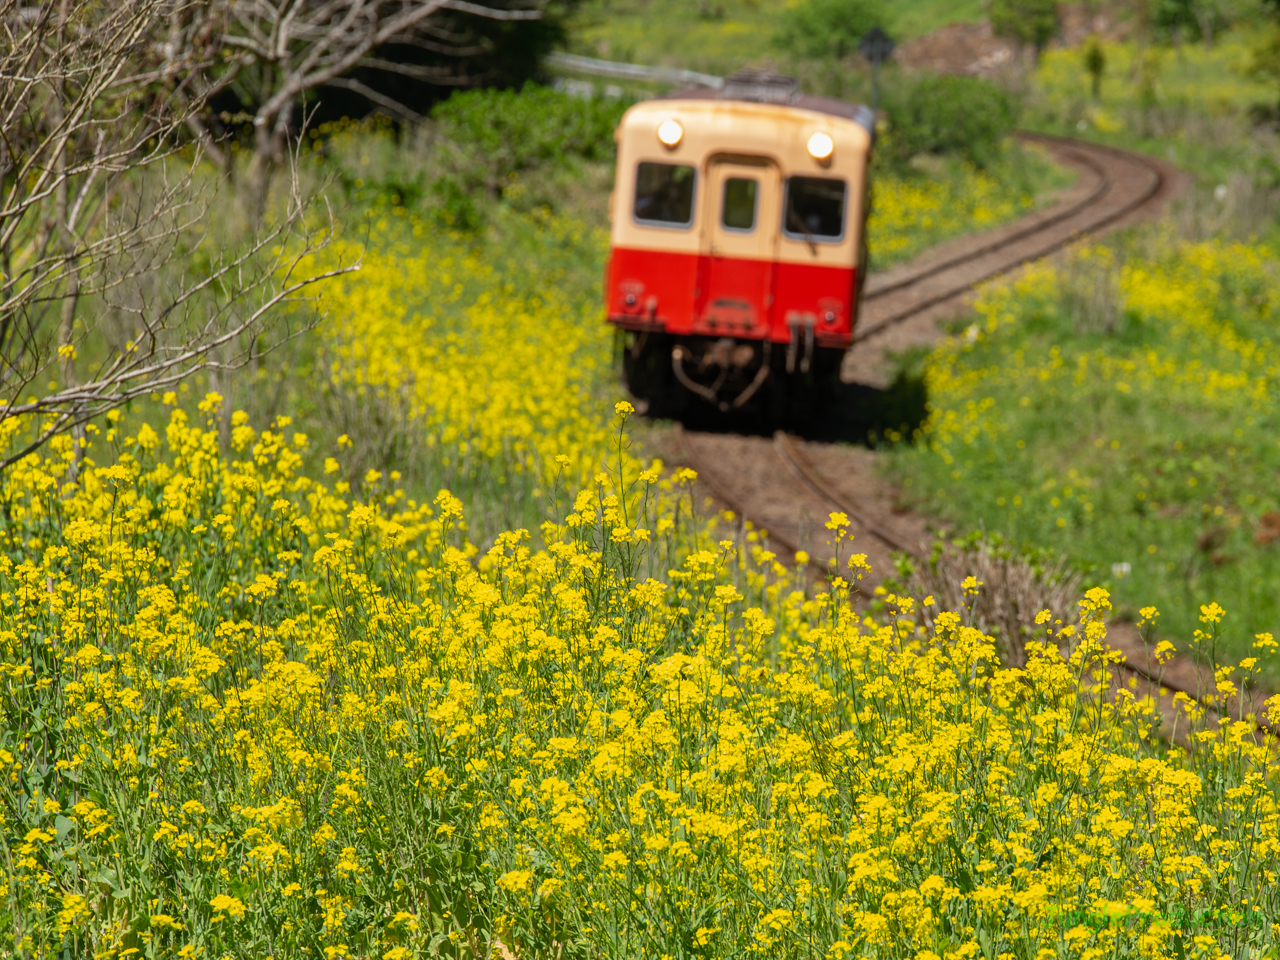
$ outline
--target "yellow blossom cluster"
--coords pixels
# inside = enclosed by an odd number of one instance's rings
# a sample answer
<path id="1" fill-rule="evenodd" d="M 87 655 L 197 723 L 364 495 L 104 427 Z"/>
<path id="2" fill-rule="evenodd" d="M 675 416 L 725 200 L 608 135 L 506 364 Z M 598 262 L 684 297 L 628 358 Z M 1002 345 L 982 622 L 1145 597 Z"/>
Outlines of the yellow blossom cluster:
<path id="1" fill-rule="evenodd" d="M 1112 266 L 1117 274 L 1118 311 L 1129 310 L 1158 324 L 1170 348 L 1118 357 L 1102 343 L 1068 362 L 1060 350 L 1049 350 L 1044 357 L 1025 357 L 1020 366 L 999 372 L 1028 384 L 1052 381 L 1076 388 L 1101 380 L 1120 394 L 1155 392 L 1204 407 L 1233 413 L 1242 396 L 1255 416 L 1270 414 L 1277 397 L 1267 384 L 1280 370 L 1269 339 L 1253 337 L 1240 329 L 1239 319 L 1222 309 L 1223 301 L 1235 300 L 1256 319 L 1266 319 L 1280 297 L 1280 286 L 1273 275 L 1274 253 L 1266 247 L 1237 243 L 1207 242 L 1179 245 L 1175 259 L 1132 258 L 1120 266 L 1108 248 L 1085 248 L 1074 255 L 1077 261 L 1097 263 L 1099 273 Z M 1017 282 L 994 285 L 977 304 L 978 323 L 973 333 L 939 352 L 930 373 L 930 385 L 942 394 L 972 394 L 977 384 L 998 374 L 990 368 L 975 368 L 958 361 L 978 337 L 995 335 L 1025 320 L 1021 304 L 1050 301 L 1063 278 L 1059 269 L 1044 263 L 1026 271 Z M 946 445 L 986 426 L 997 414 L 971 410 L 971 417 L 950 409 L 940 411 L 931 426 L 939 444 Z M 1184 343 L 1192 346 L 1199 362 L 1178 355 Z"/>
<path id="2" fill-rule="evenodd" d="M 1030 210 L 1035 199 L 1030 191 L 1011 188 L 1006 179 L 965 165 L 958 165 L 958 171 L 943 177 L 903 177 L 881 172 L 874 180 L 872 209 L 868 227 L 868 238 L 874 267 L 878 268 L 898 262 L 942 241 L 962 234 L 995 226 Z"/>
<path id="3" fill-rule="evenodd" d="M 128 437 L 99 465 L 94 447 L 72 483 L 69 442 L 29 457 L 3 478 L 4 525 L 0 530 L 0 846 L 6 861 L 5 950 L 21 956 L 340 957 L 485 956 L 503 949 L 517 956 L 744 957 L 1232 956 L 1275 948 L 1280 855 L 1272 755 L 1246 721 L 1220 722 L 1196 703 L 1182 703 L 1198 746 L 1188 753 L 1159 740 L 1152 704 L 1104 692 L 1106 591 L 1090 591 L 1074 629 L 1042 617 L 1024 669 L 1002 668 L 991 639 L 966 624 L 966 611 L 934 613 L 931 629 L 855 616 L 843 579 L 815 592 L 781 566 L 752 531 L 717 544 L 690 515 L 679 484 L 648 470 L 628 484 L 600 475 L 579 490 L 569 513 L 543 527 L 539 549 L 522 529 L 504 534 L 481 556 L 462 539 L 463 505 L 446 491 L 425 505 L 396 492 L 340 493 L 298 472 L 307 441 L 282 418 L 259 432 L 239 417 L 230 454 L 220 454 L 217 433 L 174 411 L 165 433 Z M 1206 606 L 1206 630 L 1216 631 L 1221 612 Z"/>
<path id="4" fill-rule="evenodd" d="M 375 399 L 389 406 L 425 444 L 436 469 L 429 478 L 460 492 L 489 484 L 489 500 L 536 499 L 556 487 L 574 489 L 590 482 L 609 443 L 608 398 L 601 386 L 609 381 L 611 333 L 599 320 L 599 304 L 575 293 L 549 251 L 563 250 L 562 259 L 598 255 L 606 238 L 578 222 L 542 211 L 519 220 L 519 229 L 536 233 L 539 257 L 517 263 L 514 252 L 463 237 L 441 237 L 439 229 L 398 205 L 375 206 L 367 235 L 338 241 L 322 255 L 344 263 L 359 260 L 360 270 L 328 281 L 323 287 L 325 363 L 331 394 L 359 407 L 369 407 Z"/>
<path id="5" fill-rule="evenodd" d="M 933 352 L 925 366 L 931 411 L 914 447 L 899 450 L 902 481 L 961 524 L 991 524 L 1007 534 L 1112 573 L 1121 603 L 1136 608 L 1154 601 L 1165 611 L 1167 628 L 1186 638 L 1195 627 L 1195 608 L 1187 596 L 1213 595 L 1245 621 L 1244 637 L 1275 629 L 1280 610 L 1271 587 L 1280 561 L 1271 530 L 1280 512 L 1273 476 L 1280 465 L 1280 398 L 1275 389 L 1280 373 L 1275 324 L 1280 298 L 1274 251 L 1266 245 L 1217 241 L 1191 243 L 1158 234 L 1150 236 L 1145 254 L 1122 257 L 1106 246 L 1085 247 L 1061 263 L 1031 267 L 1017 280 L 988 287 L 969 328 Z"/>

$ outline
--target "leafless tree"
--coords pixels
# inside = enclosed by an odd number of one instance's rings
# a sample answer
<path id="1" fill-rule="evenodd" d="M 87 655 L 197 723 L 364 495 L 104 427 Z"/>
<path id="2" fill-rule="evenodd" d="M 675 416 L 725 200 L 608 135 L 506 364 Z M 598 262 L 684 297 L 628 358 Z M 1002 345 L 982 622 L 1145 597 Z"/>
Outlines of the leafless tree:
<path id="1" fill-rule="evenodd" d="M 169 388 L 199 370 L 235 368 L 258 352 L 293 337 L 314 320 L 300 304 L 312 283 L 352 266 L 322 272 L 298 270 L 332 232 L 309 224 L 309 204 L 292 177 L 290 192 L 254 230 L 229 243 L 212 237 L 205 223 L 220 184 L 205 174 L 201 150 L 182 145 L 204 96 L 190 84 L 214 58 L 221 33 L 211 27 L 212 5 L 195 0 L 122 0 L 91 4 L 68 0 L 27 7 L 18 0 L 0 0 L 0 422 L 25 417 L 15 449 L 0 453 L 1 470 L 62 431 L 81 430 L 87 421 L 138 396 Z"/>
<path id="2" fill-rule="evenodd" d="M 386 45 L 401 45 L 461 55 L 483 52 L 442 23 L 443 16 L 459 13 L 500 20 L 539 20 L 543 0 L 531 0 L 525 9 L 457 0 L 228 0 L 228 14 L 223 42 L 228 55 L 222 64 L 211 71 L 210 90 L 234 85 L 246 93 L 254 108 L 255 153 L 251 180 L 261 183 L 269 167 L 282 162 L 295 109 L 306 94 L 326 85 L 355 91 L 402 119 L 417 119 L 417 114 L 408 106 L 348 76 L 357 67 L 370 67 L 428 81 L 440 81 L 442 72 L 435 68 L 392 62 L 377 55 Z"/>

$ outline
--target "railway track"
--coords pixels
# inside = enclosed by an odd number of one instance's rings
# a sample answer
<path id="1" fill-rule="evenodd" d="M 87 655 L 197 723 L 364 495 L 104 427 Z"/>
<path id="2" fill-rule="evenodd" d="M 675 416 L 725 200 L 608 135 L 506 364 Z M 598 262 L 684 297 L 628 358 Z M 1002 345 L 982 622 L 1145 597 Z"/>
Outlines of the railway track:
<path id="1" fill-rule="evenodd" d="M 1026 218 L 1031 222 L 1017 221 L 1012 228 L 910 271 L 889 281 L 869 281 L 863 303 L 877 304 L 902 291 L 919 290 L 926 281 L 934 282 L 924 297 L 891 306 L 887 314 L 867 323 L 859 322 L 857 339 L 866 339 L 930 307 L 968 292 L 975 284 L 1052 253 L 1090 233 L 1106 228 L 1151 200 L 1164 184 L 1165 176 L 1161 168 L 1140 155 L 1108 147 L 1035 134 L 1021 134 L 1024 141 L 1048 146 L 1094 174 L 1096 182 L 1086 195 L 1050 209 L 1043 216 Z"/>
<path id="2" fill-rule="evenodd" d="M 907 264 L 868 277 L 855 332 L 855 345 L 846 358 L 842 378 L 881 387 L 888 385 L 884 353 L 932 343 L 938 336 L 935 320 L 960 306 L 976 285 L 1052 254 L 1084 238 L 1144 217 L 1178 186 L 1177 173 L 1159 161 L 1116 148 L 1036 134 L 1022 134 L 1023 140 L 1042 146 L 1058 162 L 1077 171 L 1080 179 L 1070 195 L 1053 207 L 985 233 L 950 241 Z"/>
<path id="3" fill-rule="evenodd" d="M 857 550 L 870 554 L 881 553 L 880 561 L 872 560 L 873 570 L 893 569 L 891 553 L 904 553 L 916 559 L 923 559 L 922 542 L 910 542 L 902 531 L 889 528 L 822 474 L 802 451 L 799 438 L 778 430 L 771 439 L 772 450 L 779 464 L 802 484 L 806 493 L 823 511 L 844 513 L 865 539 Z M 1201 684 L 1176 681 L 1148 664 L 1144 667 L 1132 651 L 1126 651 L 1127 659 L 1111 668 L 1115 688 L 1136 686 L 1155 700 L 1171 729 L 1179 721 L 1174 696 L 1182 694 L 1197 702 L 1213 715 L 1231 717 L 1231 705 L 1225 710 L 1204 701 L 1195 688 Z M 724 483 L 722 472 L 709 468 L 697 447 L 698 439 L 677 426 L 677 435 L 686 460 L 694 464 L 700 478 L 722 502 L 740 516 L 748 519 L 752 517 L 733 487 Z M 794 555 L 803 548 L 799 538 L 765 525 L 770 541 Z M 1253 722 L 1258 736 L 1267 735 L 1280 740 L 1280 726 L 1256 718 Z M 866 585 L 857 585 L 853 589 L 864 603 L 874 595 L 869 588 L 877 582 L 874 578 Z M 1213 688 L 1212 671 L 1203 672 L 1192 664 L 1188 664 L 1193 674 L 1201 673 L 1204 690 Z M 1247 710 L 1256 717 L 1261 713 L 1261 697 L 1249 696 Z"/>
<path id="4" fill-rule="evenodd" d="M 857 589 L 866 600 L 885 571 L 893 571 L 895 552 L 921 558 L 927 533 L 924 519 L 896 509 L 892 494 L 876 474 L 872 452 L 810 443 L 781 431 L 770 437 L 694 432 L 677 427 L 677 440 L 684 460 L 692 466 L 711 493 L 739 516 L 767 531 L 771 543 L 793 555 L 802 550 L 815 554 L 815 535 L 825 534 L 824 522 L 833 510 L 847 515 L 860 552 L 865 552 L 878 575 Z M 1080 239 L 1151 213 L 1169 184 L 1166 168 L 1140 155 L 1099 145 L 1029 134 L 1023 138 L 1044 144 L 1058 158 L 1091 176 L 1074 196 L 1050 209 L 970 241 L 950 244 L 886 276 L 869 279 L 856 335 L 860 345 L 914 322 L 910 337 L 916 342 L 932 342 L 942 335 L 930 318 L 937 308 L 961 303 L 977 284 L 1051 254 Z M 1130 651 L 1128 662 L 1117 666 L 1117 684 L 1132 680 L 1156 697 L 1165 715 L 1173 715 L 1173 695 L 1181 693 L 1199 701 L 1193 683 L 1180 683 L 1139 664 Z M 1257 730 L 1280 738 L 1280 728 L 1258 720 Z"/>

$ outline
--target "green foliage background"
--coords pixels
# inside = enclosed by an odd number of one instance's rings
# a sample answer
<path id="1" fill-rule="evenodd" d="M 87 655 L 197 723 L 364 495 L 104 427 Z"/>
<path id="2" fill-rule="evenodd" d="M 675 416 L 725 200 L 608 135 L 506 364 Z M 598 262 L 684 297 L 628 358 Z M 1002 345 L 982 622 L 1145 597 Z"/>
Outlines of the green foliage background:
<path id="1" fill-rule="evenodd" d="M 883 105 L 888 118 L 888 133 L 878 145 L 876 159 L 878 163 L 901 167 L 914 157 L 925 154 L 958 156 L 979 168 L 990 166 L 1003 152 L 1008 138 L 1019 118 L 1020 104 L 1013 94 L 989 81 L 974 77 L 947 75 L 922 75 L 917 77 L 903 78 L 889 87 Z"/>

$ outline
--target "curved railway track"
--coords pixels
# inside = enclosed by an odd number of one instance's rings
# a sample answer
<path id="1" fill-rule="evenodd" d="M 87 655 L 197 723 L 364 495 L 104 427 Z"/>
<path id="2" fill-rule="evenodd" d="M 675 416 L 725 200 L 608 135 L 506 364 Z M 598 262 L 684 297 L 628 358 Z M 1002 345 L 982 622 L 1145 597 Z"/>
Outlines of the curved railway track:
<path id="1" fill-rule="evenodd" d="M 901 291 L 918 289 L 927 281 L 935 281 L 926 296 L 899 307 L 870 323 L 859 322 L 857 338 L 862 341 L 924 310 L 967 292 L 977 283 L 1054 252 L 1086 235 L 1104 229 L 1150 201 L 1164 184 L 1165 175 L 1161 168 L 1140 155 L 1100 145 L 1088 144 L 1046 135 L 1023 133 L 1022 140 L 1055 148 L 1059 155 L 1069 155 L 1076 165 L 1092 171 L 1098 181 L 1086 195 L 1015 223 L 1007 230 L 886 282 L 869 281 L 862 303 L 878 303 Z M 971 270 L 960 269 L 976 265 L 981 276 L 974 277 Z"/>
<path id="2" fill-rule="evenodd" d="M 777 458 L 827 510 L 843 512 L 849 517 L 852 525 L 884 548 L 921 558 L 921 544 L 908 542 L 900 532 L 886 528 L 861 505 L 855 502 L 822 474 L 801 450 L 797 438 L 778 430 L 772 438 L 772 448 Z M 1115 666 L 1117 686 L 1126 685 L 1129 679 L 1136 680 L 1159 705 L 1167 720 L 1172 721 L 1176 715 L 1173 697 L 1180 693 L 1199 703 L 1211 713 L 1230 717 L 1230 708 L 1226 711 L 1203 700 L 1193 687 L 1194 683 L 1179 682 L 1137 662 L 1132 656 Z M 707 474 L 699 470 L 699 476 L 719 499 L 742 517 L 750 518 L 731 486 L 727 488 L 714 472 Z M 770 540 L 794 554 L 802 548 L 798 539 L 766 527 Z M 687 459 L 705 469 L 687 433 L 677 427 L 680 445 Z M 1273 723 L 1256 719 L 1252 721 L 1258 734 L 1280 739 L 1280 729 Z M 1259 714 L 1257 697 L 1251 697 L 1249 705 L 1251 713 Z M 855 585 L 854 590 L 869 600 L 871 593 Z"/>
<path id="3" fill-rule="evenodd" d="M 949 241 L 904 265 L 868 277 L 855 331 L 855 346 L 846 357 L 843 378 L 882 387 L 887 385 L 883 352 L 928 344 L 938 339 L 934 318 L 962 303 L 976 285 L 1046 256 L 1080 240 L 1145 216 L 1180 185 L 1179 175 L 1162 162 L 1116 148 L 1038 134 L 1022 134 L 1023 140 L 1042 146 L 1061 164 L 1077 171 L 1080 179 L 1059 204 L 984 233 Z"/>
<path id="4" fill-rule="evenodd" d="M 768 531 L 769 540 L 792 554 L 811 547 L 812 538 L 832 511 L 844 512 L 875 570 L 894 570 L 893 554 L 923 555 L 924 520 L 895 509 L 890 495 L 875 475 L 870 452 L 809 443 L 779 430 L 772 438 L 689 432 L 677 425 L 677 440 L 684 458 L 715 497 L 741 517 Z M 1047 145 L 1056 156 L 1092 176 L 1074 198 L 968 242 L 954 243 L 887 276 L 869 278 L 857 330 L 857 342 L 864 342 L 944 305 L 959 302 L 979 283 L 1060 250 L 1074 241 L 1151 213 L 1167 183 L 1167 171 L 1147 157 L 1114 148 L 1025 133 L 1024 139 Z M 1172 694 L 1181 693 L 1198 700 L 1192 686 L 1155 673 L 1130 659 L 1119 667 L 1121 683 L 1132 677 L 1155 695 L 1165 713 L 1172 712 Z M 1257 720 L 1257 730 L 1280 738 L 1280 728 Z M 934 340 L 940 335 L 936 328 L 927 331 Z"/>

